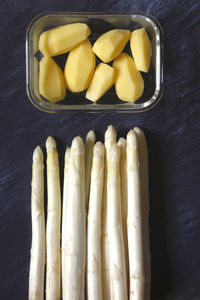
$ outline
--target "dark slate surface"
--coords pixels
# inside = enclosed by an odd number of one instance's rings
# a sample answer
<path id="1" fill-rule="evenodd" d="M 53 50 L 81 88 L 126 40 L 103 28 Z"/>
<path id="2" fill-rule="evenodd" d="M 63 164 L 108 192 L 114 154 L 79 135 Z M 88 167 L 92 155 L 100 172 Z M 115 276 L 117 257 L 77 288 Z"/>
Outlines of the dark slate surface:
<path id="1" fill-rule="evenodd" d="M 200 170 L 199 152 L 200 142 L 199 55 L 199 5 L 197 0 L 185 1 L 134 1 L 112 0 L 105 1 L 95 0 L 91 1 L 65 0 L 58 1 L 52 0 L 46 1 L 0 0 L 0 99 L 1 103 L 0 116 L 0 272 L 0 300 L 18 299 L 22 300 L 28 298 L 28 278 L 31 236 L 30 193 L 31 171 L 31 158 L 34 147 L 39 144 L 44 148 L 45 139 L 49 134 L 56 137 L 62 161 L 65 147 L 71 142 L 72 137 L 80 134 L 84 137 L 89 129 L 93 128 L 101 140 L 107 125 L 111 123 L 116 126 L 120 135 L 125 135 L 129 129 L 136 125 L 141 126 L 145 131 L 148 139 L 150 159 L 150 181 L 151 211 L 150 218 L 152 261 L 152 299 L 189 300 L 200 299 Z M 69 11 L 140 11 L 145 11 L 155 16 L 160 22 L 164 30 L 165 38 L 165 90 L 161 102 L 153 109 L 145 113 L 135 115 L 99 114 L 95 115 L 85 114 L 58 114 L 52 115 L 41 112 L 34 108 L 27 98 L 25 90 L 25 69 L 24 44 L 26 27 L 31 19 L 39 13 L 46 10 Z"/>

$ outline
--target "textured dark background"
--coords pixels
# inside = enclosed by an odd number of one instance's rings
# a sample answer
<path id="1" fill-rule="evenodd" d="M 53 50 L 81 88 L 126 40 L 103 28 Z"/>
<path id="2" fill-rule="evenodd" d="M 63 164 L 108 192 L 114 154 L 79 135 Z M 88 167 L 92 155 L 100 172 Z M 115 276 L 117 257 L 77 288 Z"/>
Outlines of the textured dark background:
<path id="1" fill-rule="evenodd" d="M 84 138 L 89 129 L 93 128 L 97 132 L 98 138 L 102 140 L 105 129 L 111 123 L 115 125 L 120 135 L 125 135 L 129 129 L 136 125 L 141 126 L 145 131 L 148 139 L 150 160 L 150 192 L 151 198 L 150 231 L 152 258 L 152 299 L 187 300 L 200 299 L 200 150 L 200 96 L 199 83 L 200 79 L 199 66 L 199 37 L 200 33 L 199 12 L 200 7 L 197 0 L 185 1 L 156 1 L 90 0 L 86 1 L 52 0 L 31 1 L 19 0 L 0 0 L 0 186 L 0 300 L 12 299 L 19 300 L 28 299 L 28 279 L 31 237 L 30 192 L 32 151 L 38 143 L 44 148 L 45 139 L 50 135 L 56 137 L 62 162 L 65 146 L 70 144 L 72 137 L 81 134 Z M 151 14 L 159 20 L 164 30 L 165 66 L 164 70 L 165 80 L 165 88 L 163 97 L 159 104 L 150 111 L 139 114 L 122 115 L 114 114 L 47 114 L 34 108 L 27 98 L 25 90 L 25 31 L 30 20 L 39 13 L 46 10 L 69 11 L 143 11 Z"/>

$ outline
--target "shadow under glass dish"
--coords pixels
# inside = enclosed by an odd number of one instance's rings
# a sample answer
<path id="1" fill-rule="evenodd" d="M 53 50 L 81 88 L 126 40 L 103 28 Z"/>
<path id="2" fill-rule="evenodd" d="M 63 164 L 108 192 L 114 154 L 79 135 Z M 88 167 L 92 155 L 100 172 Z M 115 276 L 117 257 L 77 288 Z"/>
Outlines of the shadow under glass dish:
<path id="1" fill-rule="evenodd" d="M 162 30 L 159 24 L 153 17 L 140 14 L 129 13 L 117 14 L 79 13 L 43 13 L 34 18 L 29 25 L 26 34 L 26 86 L 27 94 L 30 100 L 37 108 L 46 112 L 53 112 L 84 111 L 92 112 L 111 111 L 128 113 L 145 111 L 155 106 L 161 98 L 163 90 L 163 43 Z M 150 67 L 148 73 L 141 72 L 144 82 L 144 91 L 142 97 L 135 103 L 127 103 L 122 101 L 117 97 L 114 86 L 95 104 L 85 98 L 86 91 L 79 93 L 73 93 L 67 90 L 66 98 L 62 101 L 55 103 L 50 102 L 44 98 L 39 93 L 39 62 L 42 56 L 38 48 L 40 34 L 44 31 L 54 27 L 77 22 L 87 23 L 91 30 L 90 40 L 92 45 L 98 37 L 105 32 L 116 28 L 121 29 L 128 29 L 132 31 L 139 28 L 145 28 L 149 36 L 151 42 L 152 54 Z M 68 53 L 53 58 L 63 70 L 64 68 Z M 130 46 L 128 41 L 124 51 L 131 55 Z M 100 58 L 96 57 L 96 66 L 100 62 Z"/>

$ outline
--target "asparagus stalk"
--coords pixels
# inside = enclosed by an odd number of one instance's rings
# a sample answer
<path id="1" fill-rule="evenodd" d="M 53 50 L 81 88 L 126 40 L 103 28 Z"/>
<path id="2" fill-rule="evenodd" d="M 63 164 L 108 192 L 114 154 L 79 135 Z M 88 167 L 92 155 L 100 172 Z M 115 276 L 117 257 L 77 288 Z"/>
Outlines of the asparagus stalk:
<path id="1" fill-rule="evenodd" d="M 93 150 L 96 138 L 95 132 L 92 130 L 90 130 L 87 135 L 86 138 L 85 155 L 85 190 L 86 196 L 85 200 L 86 204 L 86 213 L 88 210 L 89 196 L 90 186 L 91 170 L 92 166 Z"/>
<path id="2" fill-rule="evenodd" d="M 101 244 L 102 250 L 101 248 L 102 254 L 102 275 L 103 273 L 102 279 L 103 299 L 106 300 L 110 300 L 110 277 L 109 268 L 110 270 L 109 261 L 109 253 L 108 236 L 107 221 L 108 223 L 107 208 L 107 169 L 109 154 L 110 149 L 113 144 L 116 143 L 116 132 L 115 128 L 111 125 L 109 125 L 105 134 L 105 162 L 104 183 L 103 195 L 102 208 L 102 235 Z"/>
<path id="3" fill-rule="evenodd" d="M 45 228 L 44 205 L 44 173 L 43 154 L 41 149 L 38 145 L 33 153 L 32 176 L 32 192 L 31 196 L 32 208 L 32 236 L 31 257 L 30 261 L 29 284 L 29 300 L 42 300 L 44 292 L 44 278 L 45 256 Z"/>
<path id="4" fill-rule="evenodd" d="M 87 229 L 87 300 L 102 300 L 102 290 L 101 267 L 101 247 L 100 243 L 101 227 L 101 218 L 102 196 L 103 192 L 104 162 L 104 147 L 101 142 L 97 142 L 94 147 L 93 156 L 91 175 L 90 193 L 89 206 Z"/>
<path id="5" fill-rule="evenodd" d="M 125 258 L 122 223 L 121 208 L 120 178 L 119 163 L 120 165 L 120 150 L 116 143 L 111 147 L 110 152 L 108 166 L 108 170 L 107 193 L 108 197 L 107 200 L 108 222 L 108 235 L 109 249 L 110 271 L 111 299 L 112 300 L 127 300 L 127 290 L 126 269 Z"/>
<path id="6" fill-rule="evenodd" d="M 141 168 L 139 158 L 139 154 L 137 134 L 134 130 L 130 130 L 127 136 L 127 164 L 128 186 L 128 212 L 127 221 L 128 239 L 129 261 L 130 285 L 130 300 L 144 300 L 145 294 L 145 289 L 144 254 L 143 231 L 143 220 L 142 216 L 143 210 L 143 205 L 141 197 Z"/>
<path id="7" fill-rule="evenodd" d="M 59 175 L 59 170 L 58 153 L 56 147 L 56 143 L 53 137 L 48 137 L 46 142 L 47 158 L 47 190 L 48 196 L 47 219 L 46 235 L 47 257 L 46 280 L 46 300 L 55 300 L 60 299 L 60 279 L 61 275 L 60 270 L 61 263 L 60 258 L 60 232 L 61 210 L 60 182 Z"/>
<path id="8" fill-rule="evenodd" d="M 146 141 L 145 136 L 143 132 L 140 128 L 136 127 L 135 126 L 134 130 L 136 133 L 138 138 L 139 150 L 139 156 L 141 164 L 141 173 L 142 195 L 142 202 L 144 203 L 143 216 L 143 228 L 144 248 L 145 258 L 144 256 L 145 264 L 145 300 L 150 300 L 151 280 L 151 265 L 150 252 L 149 231 L 149 195 L 148 186 L 149 182 L 148 171 L 148 150 Z"/>
<path id="9" fill-rule="evenodd" d="M 124 138 L 120 138 L 117 144 L 120 150 L 120 172 L 121 186 L 120 184 L 121 190 L 121 201 L 122 221 L 123 233 L 124 243 L 125 257 L 126 265 L 127 285 L 129 286 L 128 282 L 129 280 L 129 268 L 128 249 L 128 244 L 127 225 L 127 200 L 128 202 L 127 195 L 127 164 L 126 145 L 126 141 Z"/>
<path id="10" fill-rule="evenodd" d="M 63 284 L 65 287 L 63 295 L 63 299 L 78 300 L 84 300 L 85 267 L 86 244 L 85 233 L 86 222 L 85 217 L 85 152 L 83 140 L 79 137 L 74 137 L 71 148 L 70 153 L 68 176 L 67 210 L 66 215 L 66 227 L 65 231 L 66 239 L 66 250 L 64 254 L 66 275 Z"/>
<path id="11" fill-rule="evenodd" d="M 66 148 L 65 157 L 64 178 L 63 191 L 63 201 L 62 220 L 62 282 L 65 283 L 66 281 L 65 277 L 66 277 L 65 257 L 64 253 L 65 253 L 67 248 L 66 239 L 66 225 L 67 221 L 66 218 L 67 206 L 67 202 L 68 184 L 68 176 L 69 164 L 70 152 L 70 148 L 68 147 Z M 66 284 L 62 284 L 62 295 L 66 293 L 65 292 L 64 289 L 66 288 Z"/>

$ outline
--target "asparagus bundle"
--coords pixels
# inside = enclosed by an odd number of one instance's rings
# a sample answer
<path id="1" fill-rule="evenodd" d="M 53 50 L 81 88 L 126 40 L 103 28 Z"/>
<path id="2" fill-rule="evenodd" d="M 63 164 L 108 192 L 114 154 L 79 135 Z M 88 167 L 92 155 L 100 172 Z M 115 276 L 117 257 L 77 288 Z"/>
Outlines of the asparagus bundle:
<path id="1" fill-rule="evenodd" d="M 38 145 L 33 153 L 32 176 L 32 235 L 31 258 L 30 262 L 29 283 L 29 300 L 39 300 L 43 299 L 44 287 L 44 278 L 45 256 L 45 228 L 44 205 L 44 173 L 43 154 L 40 147 Z"/>
<path id="2" fill-rule="evenodd" d="M 94 147 L 93 156 L 91 175 L 90 193 L 87 229 L 87 300 L 102 300 L 102 291 L 101 268 L 101 248 L 100 244 L 101 230 L 101 216 L 102 196 L 103 192 L 104 162 L 104 147 L 101 142 L 97 142 Z"/>
<path id="3" fill-rule="evenodd" d="M 68 177 L 67 185 L 68 187 L 67 198 L 66 221 L 66 226 L 63 234 L 65 235 L 66 245 L 65 251 L 63 255 L 65 262 L 65 280 L 62 284 L 66 287 L 63 290 L 63 299 L 78 300 L 84 300 L 85 267 L 86 243 L 85 233 L 86 229 L 85 210 L 85 153 L 84 144 L 81 137 L 74 138 L 71 146 L 69 162 Z"/>
<path id="4" fill-rule="evenodd" d="M 46 142 L 47 158 L 47 182 L 48 202 L 47 215 L 46 238 L 47 255 L 46 278 L 46 300 L 55 300 L 60 299 L 60 281 L 61 275 L 60 246 L 60 232 L 61 210 L 60 182 L 59 175 L 59 168 L 58 153 L 56 149 L 56 142 L 52 137 L 48 137 Z"/>
<path id="5" fill-rule="evenodd" d="M 113 126 L 108 126 L 105 136 L 105 159 L 103 143 L 98 142 L 94 145 L 96 137 L 93 131 L 89 132 L 86 139 L 86 155 L 82 138 L 74 137 L 71 147 L 66 149 L 65 159 L 62 216 L 62 262 L 60 256 L 60 228 L 61 210 L 60 187 L 58 155 L 55 141 L 51 136 L 46 140 L 47 156 L 47 183 L 48 201 L 46 235 L 46 254 L 47 258 L 46 275 L 46 299 L 60 299 L 60 283 L 62 275 L 62 289 L 63 299 L 81 300 L 85 299 L 85 276 L 87 281 L 86 287 L 87 299 L 106 300 L 126 299 L 137 300 L 150 300 L 150 254 L 148 221 L 149 207 L 148 184 L 148 157 L 146 141 L 143 131 L 136 127 L 127 134 L 127 141 L 121 137 L 116 144 L 116 131 Z M 41 149 L 37 147 L 34 152 L 33 157 L 32 186 L 32 245 L 29 284 L 29 299 L 43 299 L 44 289 L 45 243 L 43 156 Z M 86 213 L 88 218 L 86 235 Z M 85 267 L 87 256 L 87 269 Z M 87 200 L 89 200 L 89 210 Z"/>

